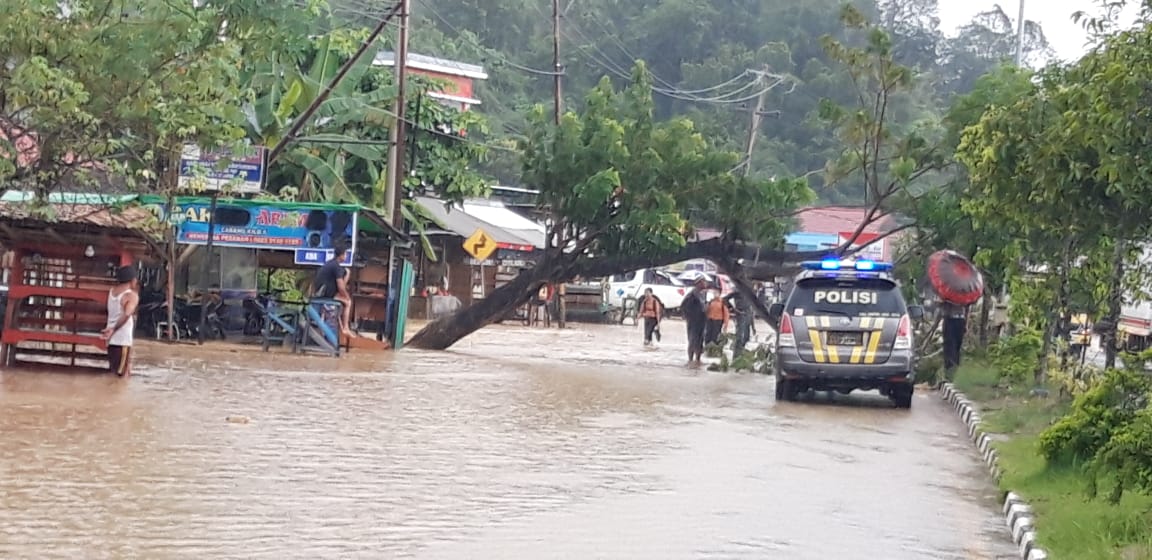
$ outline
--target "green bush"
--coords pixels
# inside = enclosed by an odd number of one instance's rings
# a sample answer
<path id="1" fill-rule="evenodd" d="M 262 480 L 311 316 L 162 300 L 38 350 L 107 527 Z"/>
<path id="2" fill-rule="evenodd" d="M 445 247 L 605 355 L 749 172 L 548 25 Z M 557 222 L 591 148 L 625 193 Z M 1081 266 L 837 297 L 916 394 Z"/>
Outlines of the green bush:
<path id="1" fill-rule="evenodd" d="M 988 354 L 992 364 L 1001 374 L 1003 378 L 1011 383 L 1022 383 L 1030 379 L 1037 367 L 1043 340 L 1037 331 L 1029 329 L 1023 329 L 1012 336 L 998 340 L 990 348 Z"/>
<path id="2" fill-rule="evenodd" d="M 1127 424 L 1116 430 L 1091 464 L 1091 476 L 1090 495 L 1096 495 L 1099 480 L 1103 478 L 1111 481 L 1113 486 L 1107 498 L 1110 503 L 1118 503 L 1127 489 L 1147 494 L 1152 494 L 1152 408 L 1146 405 Z"/>
<path id="3" fill-rule="evenodd" d="M 1147 406 L 1147 396 L 1152 385 L 1149 378 L 1141 372 L 1130 369 L 1107 370 L 1099 384 L 1075 398 L 1070 412 L 1040 434 L 1039 442 L 1041 451 L 1050 464 L 1085 464 L 1097 457 L 1113 438 L 1136 419 L 1137 415 Z"/>

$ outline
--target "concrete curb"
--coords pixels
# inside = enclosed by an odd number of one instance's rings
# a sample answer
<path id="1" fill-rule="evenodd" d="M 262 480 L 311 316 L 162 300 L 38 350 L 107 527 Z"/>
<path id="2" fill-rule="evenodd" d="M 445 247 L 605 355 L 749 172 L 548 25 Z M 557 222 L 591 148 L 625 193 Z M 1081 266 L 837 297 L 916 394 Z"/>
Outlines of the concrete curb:
<path id="1" fill-rule="evenodd" d="M 997 451 L 992 444 L 992 439 L 981 427 L 981 417 L 975 405 L 962 393 L 956 390 L 950 382 L 941 387 L 941 398 L 950 404 L 965 424 L 969 438 L 977 447 L 987 468 L 995 481 L 999 482 L 1002 475 Z M 1013 541 L 1019 548 L 1020 558 L 1024 560 L 1047 560 L 1049 555 L 1036 544 L 1036 534 L 1035 517 L 1031 507 L 1016 492 L 1007 492 L 1002 508 L 1007 528 L 1011 534 Z"/>

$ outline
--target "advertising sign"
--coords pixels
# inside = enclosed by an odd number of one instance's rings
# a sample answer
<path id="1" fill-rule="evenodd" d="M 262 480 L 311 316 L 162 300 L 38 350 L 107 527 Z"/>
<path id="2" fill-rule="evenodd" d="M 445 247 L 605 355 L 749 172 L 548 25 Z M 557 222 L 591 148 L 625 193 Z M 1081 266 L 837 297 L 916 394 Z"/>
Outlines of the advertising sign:
<path id="1" fill-rule="evenodd" d="M 214 222 L 213 245 L 220 246 L 295 251 L 295 263 L 320 265 L 331 258 L 334 241 L 341 238 L 352 244 L 344 262 L 350 266 L 356 247 L 357 212 L 349 210 L 295 209 L 279 207 L 272 203 L 265 205 L 233 205 L 219 201 Z M 173 222 L 177 228 L 177 242 L 181 244 L 202 245 L 207 243 L 210 202 L 178 203 L 173 209 Z M 149 207 L 160 219 L 164 220 L 164 204 L 154 204 Z"/>
<path id="2" fill-rule="evenodd" d="M 869 243 L 874 242 L 855 254 L 856 258 L 869 260 L 882 261 L 886 258 L 885 251 L 886 240 L 875 241 L 880 237 L 880 234 L 874 233 L 866 233 L 862 232 L 856 238 L 854 242 L 850 247 L 857 248 Z M 839 232 L 839 243 L 842 244 L 853 238 L 854 232 Z"/>
<path id="3" fill-rule="evenodd" d="M 263 188 L 265 176 L 267 149 L 262 146 L 253 146 L 241 152 L 225 149 L 205 150 L 193 144 L 183 146 L 178 184 L 179 189 L 197 192 L 206 191 L 213 191 L 243 194 L 259 194 Z"/>

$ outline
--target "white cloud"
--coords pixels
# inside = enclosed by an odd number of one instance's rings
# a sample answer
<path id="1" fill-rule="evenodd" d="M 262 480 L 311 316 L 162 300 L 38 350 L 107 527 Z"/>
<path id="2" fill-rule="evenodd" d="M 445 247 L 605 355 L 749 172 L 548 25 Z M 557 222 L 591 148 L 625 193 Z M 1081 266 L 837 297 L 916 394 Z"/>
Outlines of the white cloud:
<path id="1" fill-rule="evenodd" d="M 1073 21 L 1072 16 L 1076 11 L 1097 12 L 1096 0 L 1025 0 L 1025 19 L 1036 21 L 1041 24 L 1052 47 L 1060 58 L 1067 60 L 1075 60 L 1085 52 L 1088 35 L 1081 25 Z M 1016 21 L 1019 8 L 1018 0 L 939 0 L 939 4 L 942 27 L 945 32 L 951 34 L 958 28 L 966 23 L 977 13 L 992 9 L 998 4 Z M 1132 21 L 1131 13 L 1121 20 L 1128 22 Z"/>

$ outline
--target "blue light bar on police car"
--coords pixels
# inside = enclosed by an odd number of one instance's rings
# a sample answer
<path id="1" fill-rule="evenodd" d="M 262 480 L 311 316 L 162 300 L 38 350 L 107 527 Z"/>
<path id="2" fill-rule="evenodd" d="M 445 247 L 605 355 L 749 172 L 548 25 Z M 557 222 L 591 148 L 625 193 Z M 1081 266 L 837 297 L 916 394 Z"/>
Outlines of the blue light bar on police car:
<path id="1" fill-rule="evenodd" d="M 865 272 L 872 272 L 887 271 L 892 269 L 892 264 L 867 260 L 857 260 L 829 258 L 819 261 L 807 261 L 802 263 L 803 268 L 809 270 L 816 270 L 833 271 L 847 269 Z"/>

